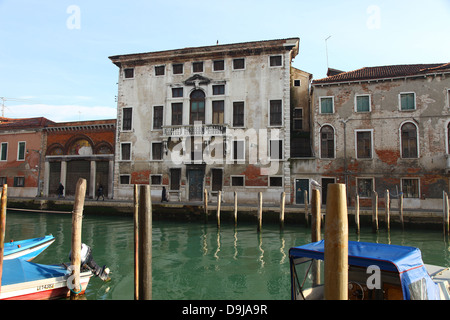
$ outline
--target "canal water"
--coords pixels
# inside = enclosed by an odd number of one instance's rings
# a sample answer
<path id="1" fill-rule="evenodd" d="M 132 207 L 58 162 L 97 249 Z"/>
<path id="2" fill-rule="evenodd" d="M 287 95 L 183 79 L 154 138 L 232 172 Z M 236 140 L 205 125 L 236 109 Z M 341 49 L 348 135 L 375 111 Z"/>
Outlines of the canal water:
<path id="1" fill-rule="evenodd" d="M 237 228 L 223 221 L 219 232 L 215 223 L 153 221 L 153 299 L 170 300 L 201 300 L 205 299 L 226 300 L 290 300 L 290 277 L 288 251 L 290 247 L 304 244 L 310 242 L 310 230 L 303 225 L 286 225 L 282 232 L 277 224 L 264 225 L 260 234 L 256 230 L 256 223 L 238 223 Z M 134 249 L 133 218 L 129 216 L 107 216 L 87 215 L 83 219 L 82 241 L 91 247 L 95 261 L 100 265 L 107 265 L 111 270 L 111 281 L 106 283 L 97 278 L 91 278 L 85 297 L 90 300 L 122 300 L 133 299 L 134 285 Z M 35 213 L 8 211 L 6 220 L 7 224 L 5 241 L 38 237 L 48 234 L 53 234 L 57 240 L 33 261 L 37 263 L 52 264 L 67 262 L 71 244 L 71 214 Z M 354 240 L 415 246 L 421 249 L 424 262 L 444 266 L 450 266 L 450 256 L 449 247 L 440 230 L 412 231 L 391 230 L 390 234 L 383 230 L 376 234 L 363 228 L 359 237 L 350 228 L 349 239 Z"/>

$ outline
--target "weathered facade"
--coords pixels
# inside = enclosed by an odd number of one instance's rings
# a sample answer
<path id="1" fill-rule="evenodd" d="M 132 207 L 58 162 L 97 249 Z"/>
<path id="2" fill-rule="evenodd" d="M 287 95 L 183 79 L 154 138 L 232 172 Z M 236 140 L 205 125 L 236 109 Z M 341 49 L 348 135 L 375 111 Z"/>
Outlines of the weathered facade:
<path id="1" fill-rule="evenodd" d="M 364 204 L 371 205 L 372 189 L 383 199 L 386 188 L 395 197 L 399 192 L 403 192 L 405 208 L 419 208 L 428 209 L 442 207 L 442 191 L 449 191 L 449 176 L 450 164 L 449 160 L 450 107 L 450 64 L 446 64 L 404 65 L 365 68 L 349 72 L 344 72 L 322 79 L 313 81 L 312 108 L 314 113 L 312 129 L 314 161 L 307 170 L 315 172 L 314 179 L 322 182 L 323 198 L 326 198 L 326 184 L 334 182 L 345 183 L 351 200 L 358 193 Z"/>
<path id="2" fill-rule="evenodd" d="M 291 62 L 298 53 L 299 38 L 286 39 L 192 48 L 137 54 L 113 56 L 109 58 L 119 67 L 116 160 L 114 177 L 115 197 L 119 199 L 132 199 L 134 184 L 152 184 L 152 193 L 159 201 L 162 188 L 166 188 L 170 200 L 198 201 L 203 199 L 203 190 L 207 189 L 213 197 L 221 189 L 224 201 L 232 201 L 236 191 L 240 201 L 255 203 L 257 192 L 263 192 L 265 202 L 279 202 L 281 192 L 285 191 L 289 202 L 292 190 L 290 173 L 291 141 L 291 120 L 295 107 L 291 102 L 293 96 L 304 108 L 303 113 L 296 109 L 298 131 L 307 130 L 309 122 L 302 119 L 309 114 L 307 100 L 299 96 L 309 88 L 310 75 L 292 67 Z M 299 138 L 309 139 L 307 135 Z"/>
<path id="3" fill-rule="evenodd" d="M 113 185 L 115 134 L 115 129 L 116 119 L 104 120 L 71 122 L 55 123 L 46 127 L 46 143 L 44 163 L 44 196 L 56 196 L 59 184 L 62 183 L 64 187 L 64 196 L 74 196 L 77 182 L 79 178 L 83 178 L 87 180 L 87 189 L 86 196 L 93 199 L 100 184 L 103 188 L 103 192 L 105 197 L 113 198 Z"/>
<path id="4" fill-rule="evenodd" d="M 8 184 L 8 196 L 15 197 L 35 197 L 41 195 L 42 191 L 43 179 L 42 163 L 46 142 L 46 133 L 45 128 L 54 123 L 46 118 L 42 117 L 38 118 L 15 119 L 5 118 L 0 118 L 0 185 Z"/>

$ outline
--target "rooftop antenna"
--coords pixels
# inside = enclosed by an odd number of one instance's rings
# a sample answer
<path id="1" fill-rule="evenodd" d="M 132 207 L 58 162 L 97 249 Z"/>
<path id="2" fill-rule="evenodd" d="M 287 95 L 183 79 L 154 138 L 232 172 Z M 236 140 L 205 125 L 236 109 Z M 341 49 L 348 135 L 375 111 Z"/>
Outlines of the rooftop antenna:
<path id="1" fill-rule="evenodd" d="M 2 117 L 5 117 L 5 108 L 10 109 L 5 106 L 5 101 L 14 101 L 21 102 L 25 101 L 27 102 L 31 102 L 33 101 L 28 99 L 10 98 L 4 97 L 0 97 L 0 99 L 2 102 L 2 107 L 1 105 L 2 111 Z"/>
<path id="2" fill-rule="evenodd" d="M 329 36 L 325 39 L 326 49 L 327 66 L 327 71 L 329 67 L 328 55 L 328 51 L 327 42 L 330 37 L 331 39 L 331 35 Z"/>

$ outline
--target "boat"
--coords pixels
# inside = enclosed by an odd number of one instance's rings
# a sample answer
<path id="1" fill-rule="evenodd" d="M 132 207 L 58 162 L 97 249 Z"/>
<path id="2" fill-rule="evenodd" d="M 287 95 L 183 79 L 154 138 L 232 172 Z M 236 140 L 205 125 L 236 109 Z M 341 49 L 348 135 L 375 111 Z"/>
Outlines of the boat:
<path id="1" fill-rule="evenodd" d="M 375 243 L 348 241 L 348 299 L 353 300 L 450 300 L 450 268 L 424 264 L 420 249 L 413 247 Z M 291 277 L 291 300 L 320 300 L 324 298 L 323 270 L 324 264 L 324 240 L 289 249 Z"/>
<path id="2" fill-rule="evenodd" d="M 10 242 L 4 244 L 4 260 L 14 259 L 18 258 L 30 261 L 41 253 L 53 243 L 55 239 L 53 235 L 47 235 L 42 237 L 16 241 L 11 240 Z"/>
<path id="3" fill-rule="evenodd" d="M 69 296 L 72 289 L 72 271 L 68 264 L 51 265 L 39 264 L 27 261 L 23 259 L 12 259 L 3 261 L 3 271 L 0 294 L 0 300 L 46 300 L 64 298 Z M 91 251 L 89 247 L 84 244 L 82 246 L 82 258 L 80 274 L 80 285 L 81 289 L 75 294 L 84 294 L 87 287 L 92 276 L 98 276 L 104 281 L 109 281 L 109 269 L 104 266 L 100 268 L 93 259 Z"/>

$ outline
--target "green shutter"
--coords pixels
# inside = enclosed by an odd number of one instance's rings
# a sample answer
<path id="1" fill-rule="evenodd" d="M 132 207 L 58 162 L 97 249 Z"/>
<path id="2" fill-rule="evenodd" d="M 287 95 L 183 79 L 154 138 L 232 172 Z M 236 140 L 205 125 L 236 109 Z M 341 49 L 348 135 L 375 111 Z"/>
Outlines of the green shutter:
<path id="1" fill-rule="evenodd" d="M 357 104 L 357 112 L 369 112 L 370 110 L 369 96 L 357 96 L 356 100 Z"/>
<path id="2" fill-rule="evenodd" d="M 0 160 L 2 161 L 6 161 L 7 159 L 7 143 L 2 143 L 1 146 L 1 156 Z"/>
<path id="3" fill-rule="evenodd" d="M 25 142 L 19 142 L 18 161 L 19 160 L 25 160 Z"/>

